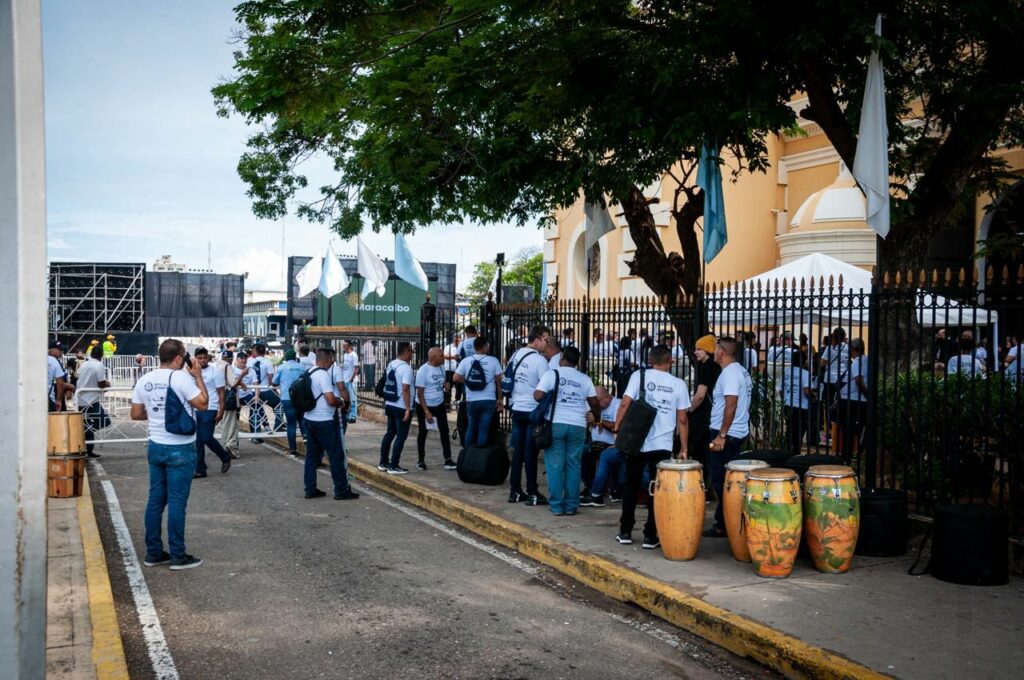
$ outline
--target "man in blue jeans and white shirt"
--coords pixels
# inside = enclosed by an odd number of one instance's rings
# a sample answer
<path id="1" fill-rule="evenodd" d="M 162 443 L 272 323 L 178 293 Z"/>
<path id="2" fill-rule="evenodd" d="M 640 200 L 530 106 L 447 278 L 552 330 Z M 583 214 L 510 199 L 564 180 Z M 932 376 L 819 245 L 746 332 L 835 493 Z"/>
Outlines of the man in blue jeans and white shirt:
<path id="1" fill-rule="evenodd" d="M 214 436 L 216 424 L 223 418 L 224 407 L 225 382 L 223 373 L 214 365 L 210 364 L 209 351 L 201 347 L 196 350 L 194 361 L 200 365 L 202 378 L 208 394 L 208 408 L 201 410 L 197 410 L 195 415 L 197 424 L 196 437 L 196 452 L 197 456 L 195 478 L 207 478 L 207 467 L 205 459 L 207 446 L 222 462 L 221 473 L 226 474 L 231 466 L 231 456 Z"/>
<path id="2" fill-rule="evenodd" d="M 335 394 L 335 388 L 329 370 L 333 366 L 334 360 L 332 350 L 319 348 L 316 353 L 316 365 L 310 372 L 312 394 L 316 401 L 315 407 L 304 415 L 308 435 L 306 456 L 304 462 L 304 487 L 306 500 L 324 497 L 326 493 L 317 488 L 317 469 L 325 453 L 329 461 L 332 480 L 334 484 L 334 500 L 355 499 L 359 497 L 350 487 L 342 456 L 341 432 L 336 419 L 336 410 L 344 403 Z"/>
<path id="3" fill-rule="evenodd" d="M 705 537 L 719 538 L 726 536 L 722 505 L 726 464 L 740 457 L 740 450 L 749 432 L 749 410 L 752 387 L 752 382 L 749 372 L 737 361 L 739 354 L 739 342 L 733 338 L 724 335 L 717 341 L 714 360 L 723 368 L 712 393 L 712 408 L 709 433 L 710 439 L 709 453 L 712 484 L 718 498 L 714 526 L 703 533 Z"/>
<path id="4" fill-rule="evenodd" d="M 512 356 L 509 362 L 515 369 L 515 383 L 510 400 L 512 429 L 511 436 L 514 450 L 509 477 L 510 485 L 509 504 L 525 501 L 528 506 L 546 505 L 547 499 L 538 491 L 537 478 L 538 453 L 533 442 L 530 414 L 536 406 L 534 391 L 549 368 L 548 362 L 543 353 L 550 336 L 550 330 L 545 326 L 535 326 L 527 336 L 527 346 L 519 349 Z M 526 494 L 521 484 L 524 468 L 526 480 Z"/>
<path id="5" fill-rule="evenodd" d="M 183 570 L 201 565 L 202 560 L 187 553 L 184 540 L 186 508 L 196 464 L 195 434 L 184 435 L 168 432 L 165 426 L 165 414 L 168 390 L 173 390 L 187 412 L 194 417 L 196 409 L 205 410 L 210 403 L 199 363 L 194 361 L 186 372 L 180 369 L 185 365 L 186 348 L 179 340 L 167 339 L 158 347 L 159 368 L 142 376 L 133 389 L 130 416 L 132 420 L 146 420 L 148 433 L 147 454 L 149 466 L 150 489 L 145 515 L 146 567 L 170 563 L 170 570 Z M 168 510 L 167 526 L 169 553 L 164 551 L 161 530 L 164 507 Z"/>
<path id="6" fill-rule="evenodd" d="M 379 469 L 393 475 L 407 474 L 408 470 L 399 465 L 402 452 L 411 424 L 414 383 L 414 373 L 410 363 L 415 353 L 410 342 L 399 342 L 397 348 L 397 356 L 385 369 L 385 376 L 389 376 L 394 371 L 397 387 L 397 398 L 385 401 L 385 414 L 387 418 L 387 429 L 381 443 Z"/>
<path id="7" fill-rule="evenodd" d="M 490 346 L 487 338 L 478 335 L 473 342 L 474 354 L 462 360 L 456 370 L 453 379 L 456 383 L 463 383 L 466 387 L 466 410 L 468 423 L 466 433 L 465 446 L 482 447 L 488 443 L 491 422 L 495 414 L 503 411 L 501 392 L 502 367 L 496 358 L 489 355 Z M 482 386 L 474 386 L 472 380 L 466 381 L 475 366 L 479 366 L 482 373 Z M 467 327 L 467 334 L 472 327 Z"/>
<path id="8" fill-rule="evenodd" d="M 286 419 L 286 433 L 288 444 L 288 454 L 297 455 L 297 430 L 301 429 L 304 441 L 308 440 L 304 419 L 299 421 L 297 414 L 292 406 L 289 391 L 292 384 L 303 374 L 307 371 L 306 367 L 298 361 L 294 350 L 290 349 L 284 352 L 284 360 L 275 373 L 273 379 L 273 384 L 280 387 L 280 395 L 281 403 Z"/>

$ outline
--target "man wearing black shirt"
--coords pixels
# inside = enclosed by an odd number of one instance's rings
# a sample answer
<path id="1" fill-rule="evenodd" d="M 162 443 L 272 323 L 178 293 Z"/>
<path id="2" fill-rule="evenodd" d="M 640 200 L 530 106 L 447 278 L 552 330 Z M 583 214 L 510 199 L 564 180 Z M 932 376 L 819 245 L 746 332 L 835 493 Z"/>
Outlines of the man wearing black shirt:
<path id="1" fill-rule="evenodd" d="M 696 360 L 694 381 L 695 389 L 689 410 L 689 435 L 688 450 L 693 458 L 706 465 L 711 408 L 711 395 L 722 369 L 713 359 L 716 342 L 714 336 L 709 334 L 699 338 L 695 344 L 694 356 Z"/>

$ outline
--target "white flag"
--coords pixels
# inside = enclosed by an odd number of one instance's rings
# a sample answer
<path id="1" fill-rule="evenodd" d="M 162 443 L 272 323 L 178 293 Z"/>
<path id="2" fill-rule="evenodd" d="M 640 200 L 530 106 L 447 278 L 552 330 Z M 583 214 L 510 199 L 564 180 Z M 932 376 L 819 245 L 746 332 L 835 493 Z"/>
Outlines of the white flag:
<path id="1" fill-rule="evenodd" d="M 418 260 L 413 256 L 403 235 L 396 233 L 395 252 L 395 273 L 398 277 L 412 285 L 425 291 L 429 289 L 427 276 Z"/>
<path id="2" fill-rule="evenodd" d="M 295 280 L 298 285 L 298 297 L 305 297 L 317 289 L 320 283 L 323 262 L 321 257 L 315 256 L 304 266 L 296 276 Z"/>
<path id="3" fill-rule="evenodd" d="M 878 49 L 871 54 L 863 101 L 853 173 L 867 200 L 867 223 L 884 239 L 888 233 L 890 226 L 890 205 L 888 151 L 888 135 L 885 108 L 884 75 Z M 876 20 L 876 36 L 881 36 L 882 17 L 880 13 Z"/>
<path id="4" fill-rule="evenodd" d="M 357 237 L 357 248 L 358 272 L 365 280 L 362 295 L 363 300 L 372 292 L 376 292 L 379 297 L 384 294 L 389 276 L 388 268 L 365 244 L 361 238 Z"/>
<path id="5" fill-rule="evenodd" d="M 325 255 L 325 261 L 319 287 L 320 292 L 329 298 L 340 293 L 349 286 L 349 280 L 337 256 L 336 256 L 329 247 Z"/>
<path id="6" fill-rule="evenodd" d="M 599 239 L 605 235 L 615 230 L 615 224 L 611 217 L 607 208 L 603 208 L 598 202 L 585 201 L 584 207 L 586 239 L 585 243 L 586 249 L 585 253 L 589 253 L 593 245 L 597 243 Z"/>

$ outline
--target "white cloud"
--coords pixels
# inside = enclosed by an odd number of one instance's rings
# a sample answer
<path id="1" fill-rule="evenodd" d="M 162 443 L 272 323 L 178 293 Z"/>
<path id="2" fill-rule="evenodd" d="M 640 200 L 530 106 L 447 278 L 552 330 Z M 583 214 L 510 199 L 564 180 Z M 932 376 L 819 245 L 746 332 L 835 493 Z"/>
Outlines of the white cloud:
<path id="1" fill-rule="evenodd" d="M 48 249 L 68 249 L 72 246 L 63 239 L 58 237 L 54 237 L 49 239 L 47 243 Z"/>
<path id="2" fill-rule="evenodd" d="M 217 273 L 249 274 L 244 284 L 247 290 L 264 290 L 277 291 L 284 290 L 282 272 L 282 258 L 280 253 L 266 248 L 249 247 L 239 253 L 220 258 L 214 262 L 214 268 Z"/>

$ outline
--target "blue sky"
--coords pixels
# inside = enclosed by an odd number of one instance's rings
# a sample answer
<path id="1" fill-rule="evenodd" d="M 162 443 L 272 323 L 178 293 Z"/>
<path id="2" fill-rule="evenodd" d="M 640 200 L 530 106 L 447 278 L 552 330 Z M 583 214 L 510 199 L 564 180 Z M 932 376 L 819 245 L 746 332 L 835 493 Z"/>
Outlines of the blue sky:
<path id="1" fill-rule="evenodd" d="M 282 223 L 256 220 L 235 169 L 247 135 L 241 120 L 217 118 L 209 89 L 232 72 L 233 2 L 180 0 L 165 3 L 118 0 L 43 0 L 43 14 L 49 257 L 56 260 L 152 262 L 164 253 L 192 267 L 206 267 L 210 244 L 213 268 L 220 273 L 249 271 L 249 288 L 281 288 L 282 226 L 285 234 L 284 255 L 311 255 L 328 245 L 328 229 L 288 217 Z M 456 262 L 461 286 L 466 284 L 474 262 L 493 259 L 495 242 L 511 255 L 523 247 L 543 245 L 540 231 L 534 228 L 464 226 L 457 228 L 426 228 L 409 239 L 413 252 L 423 261 Z M 366 241 L 382 256 L 393 256 L 392 236 L 369 234 Z M 339 254 L 355 254 L 355 244 L 335 242 Z"/>

